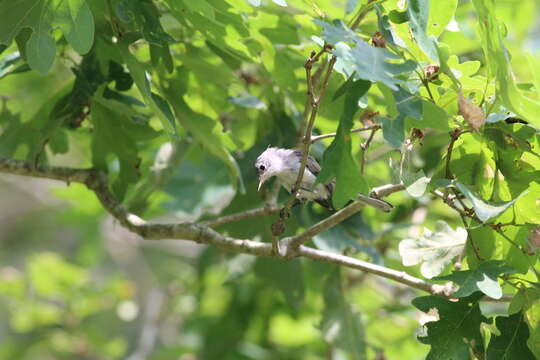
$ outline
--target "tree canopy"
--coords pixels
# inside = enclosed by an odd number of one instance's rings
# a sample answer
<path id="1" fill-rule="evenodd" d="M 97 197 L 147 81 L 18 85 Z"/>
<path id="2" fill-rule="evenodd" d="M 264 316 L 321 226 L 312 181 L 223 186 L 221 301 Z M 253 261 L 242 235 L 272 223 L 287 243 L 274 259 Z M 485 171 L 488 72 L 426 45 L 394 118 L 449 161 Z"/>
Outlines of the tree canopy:
<path id="1" fill-rule="evenodd" d="M 540 359 L 540 73 L 537 32 L 539 4 L 537 0 L 406 0 L 0 0 L 0 250 L 0 358 L 11 359 L 449 359 Z M 298 149 L 302 155 L 299 175 L 290 195 L 270 180 L 259 191 L 255 160 L 269 146 Z M 321 162 L 320 183 L 335 181 L 332 212 L 314 203 L 296 204 L 296 195 L 310 153 Z M 357 194 L 383 199 L 394 206 L 388 214 L 365 206 Z"/>

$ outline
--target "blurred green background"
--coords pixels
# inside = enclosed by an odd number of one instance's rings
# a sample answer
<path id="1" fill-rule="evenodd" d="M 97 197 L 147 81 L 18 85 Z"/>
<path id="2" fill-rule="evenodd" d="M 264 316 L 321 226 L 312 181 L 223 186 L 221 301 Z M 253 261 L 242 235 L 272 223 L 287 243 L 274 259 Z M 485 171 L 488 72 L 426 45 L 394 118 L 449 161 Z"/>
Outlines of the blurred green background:
<path id="1" fill-rule="evenodd" d="M 420 313 L 409 304 L 419 292 L 357 271 L 335 270 L 331 265 L 300 259 L 288 261 L 225 253 L 214 248 L 181 241 L 143 241 L 107 215 L 93 193 L 81 185 L 0 174 L 0 359 L 184 359 L 345 359 L 349 356 L 327 344 L 332 332 L 320 331 L 327 309 L 348 309 L 362 320 L 357 329 L 369 359 L 424 359 L 430 348 L 416 340 Z M 175 148 L 153 108 L 134 105 L 112 110 L 105 95 L 96 96 L 91 115 L 105 120 L 131 114 L 136 119 L 115 133 L 104 127 L 96 144 L 96 123 L 67 124 L 89 109 L 86 104 L 57 117 L 63 124 L 52 132 L 40 160 L 55 165 L 86 167 L 98 164 L 110 172 L 113 190 L 129 209 L 153 221 L 170 222 L 208 218 L 262 206 L 264 194 L 257 194 L 254 158 L 269 145 L 292 147 L 304 108 L 306 87 L 303 65 L 310 51 L 318 48 L 312 37 L 322 35 L 313 18 L 350 20 L 365 1 L 309 0 L 287 0 L 287 8 L 274 1 L 263 1 L 260 7 L 253 7 L 254 0 L 177 1 L 153 1 L 164 33 L 174 38 L 170 45 L 173 72 L 169 72 L 166 57 L 151 68 L 151 51 L 143 39 L 134 46 L 134 60 L 149 70 L 151 86 L 169 102 L 178 120 L 179 140 Z M 95 19 L 97 64 L 86 54 L 87 67 L 56 30 L 57 54 L 51 71 L 43 75 L 32 71 L 15 74 L 5 63 L 19 54 L 15 42 L 1 53 L 0 93 L 3 97 L 0 118 L 0 154 L 22 159 L 30 159 L 44 131 L 51 128 L 49 115 L 62 97 L 71 91 L 76 77 L 87 85 L 96 81 L 108 61 L 119 56 L 114 49 L 108 6 L 112 5 L 117 18 L 122 19 L 122 9 L 133 1 L 88 1 Z M 454 227 L 462 221 L 441 202 L 395 194 L 388 199 L 397 209 L 390 216 L 367 209 L 347 225 L 319 235 L 314 241 L 319 248 L 354 252 L 361 258 L 403 270 L 396 240 L 419 231 L 413 222 L 430 228 L 442 218 Z M 540 31 L 538 20 L 539 2 L 535 0 L 497 0 L 496 15 L 506 26 L 506 41 L 517 81 L 527 83 L 537 75 Z M 445 29 L 431 29 L 456 57 L 451 60 L 455 67 L 478 82 L 477 99 L 486 83 L 484 63 L 475 12 L 471 1 L 459 1 L 455 15 Z M 366 178 L 371 187 L 392 182 L 399 156 L 378 134 L 368 156 Z M 435 172 L 445 150 L 447 133 L 440 131 L 425 139 L 424 145 L 412 152 L 409 166 Z M 246 220 L 216 229 L 240 238 L 268 240 L 273 217 Z M 312 205 L 296 208 L 286 228 L 293 234 L 329 214 Z M 335 132 L 342 104 L 327 97 L 321 106 L 316 133 Z M 367 100 L 371 110 L 391 115 L 383 90 L 373 87 Z M 372 11 L 358 29 L 367 38 L 377 30 L 377 17 Z M 132 85 L 124 94 L 133 103 L 145 100 Z M 332 96 L 344 80 L 340 74 L 331 79 L 328 91 Z M 127 30 L 137 30 L 142 24 L 128 17 L 121 25 Z M 312 153 L 320 156 L 331 139 L 313 145 Z M 487 304 L 486 313 L 503 313 L 506 306 Z M 401 8 L 400 0 L 388 0 L 382 5 L 388 10 Z M 353 136 L 352 146 L 357 155 L 362 137 Z M 409 36 L 406 24 L 396 30 L 401 37 Z M 343 286 L 345 298 L 332 287 L 333 283 Z M 431 5 L 444 11 L 443 0 L 436 0 Z M 354 242 L 354 247 L 335 242 L 336 238 Z M 448 109 L 456 106 L 456 97 L 448 99 Z M 122 77 L 117 77 L 113 80 L 117 90 Z M 408 269 L 411 274 L 419 275 L 418 269 Z"/>

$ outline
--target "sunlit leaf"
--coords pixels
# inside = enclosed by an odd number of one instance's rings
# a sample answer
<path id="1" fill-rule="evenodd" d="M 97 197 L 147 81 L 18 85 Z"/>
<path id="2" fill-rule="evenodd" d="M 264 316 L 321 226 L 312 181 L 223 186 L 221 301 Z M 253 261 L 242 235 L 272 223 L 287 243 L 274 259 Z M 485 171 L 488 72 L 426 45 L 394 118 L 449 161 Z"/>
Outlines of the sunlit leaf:
<path id="1" fill-rule="evenodd" d="M 427 278 L 431 278 L 440 274 L 451 261 L 463 251 L 467 238 L 467 231 L 459 226 L 455 231 L 447 224 L 442 221 L 438 221 L 435 233 L 425 227 L 423 235 L 417 238 L 409 238 L 402 240 L 399 244 L 399 251 L 402 261 L 405 266 L 410 266 L 422 264 L 420 270 L 423 276 Z"/>
<path id="2" fill-rule="evenodd" d="M 347 77 L 352 76 L 356 78 L 382 83 L 394 90 L 398 89 L 397 85 L 404 82 L 395 76 L 410 73 L 416 68 L 416 63 L 410 60 L 400 63 L 390 63 L 389 60 L 393 60 L 400 59 L 400 57 L 382 48 L 373 47 L 360 39 L 356 39 L 356 46 L 351 48 L 350 46 L 344 43 L 337 43 L 334 53 L 338 60 L 335 67 L 337 71 L 343 74 Z"/>
<path id="3" fill-rule="evenodd" d="M 437 37 L 443 32 L 446 27 L 450 22 L 454 15 L 458 4 L 458 0 L 447 0 L 443 1 L 429 1 L 429 15 L 427 31 L 427 35 L 433 35 Z"/>
<path id="4" fill-rule="evenodd" d="M 540 121 L 537 115 L 540 111 L 540 103 L 524 95 L 517 87 L 513 77 L 507 51 L 502 42 L 501 24 L 497 20 L 493 12 L 496 7 L 494 0 L 474 0 L 473 2 L 480 20 L 479 22 L 482 36 L 482 44 L 484 52 L 491 74 L 496 79 L 498 94 L 502 99 L 504 106 L 513 112 L 521 116 L 532 123 L 540 126 Z"/>
<path id="5" fill-rule="evenodd" d="M 418 44 L 430 59 L 438 63 L 439 61 L 439 57 L 436 45 L 436 40 L 427 34 L 430 10 L 430 0 L 409 0 L 408 5 L 409 25 L 413 36 Z"/>
<path id="6" fill-rule="evenodd" d="M 503 293 L 501 287 L 498 282 L 498 277 L 502 274 L 506 274 L 516 272 L 511 267 L 505 266 L 503 261 L 492 261 L 482 263 L 480 266 L 471 270 L 457 271 L 445 276 L 437 277 L 437 280 L 448 280 L 456 283 L 459 287 L 458 291 L 455 292 L 451 295 L 458 297 L 465 297 L 470 295 L 477 291 L 480 291 L 494 299 L 500 299 Z"/>
<path id="7" fill-rule="evenodd" d="M 415 173 L 411 173 L 408 171 L 404 172 L 402 180 L 406 188 L 407 193 L 413 197 L 418 198 L 424 195 L 428 185 L 432 179 L 424 175 L 426 174 L 421 170 Z"/>
<path id="8" fill-rule="evenodd" d="M 455 184 L 458 189 L 472 202 L 475 212 L 478 217 L 482 222 L 486 222 L 493 218 L 497 217 L 509 208 L 516 202 L 517 198 L 513 200 L 507 202 L 495 203 L 490 203 L 485 201 L 480 198 L 470 190 L 465 185 L 460 182 L 456 181 Z"/>

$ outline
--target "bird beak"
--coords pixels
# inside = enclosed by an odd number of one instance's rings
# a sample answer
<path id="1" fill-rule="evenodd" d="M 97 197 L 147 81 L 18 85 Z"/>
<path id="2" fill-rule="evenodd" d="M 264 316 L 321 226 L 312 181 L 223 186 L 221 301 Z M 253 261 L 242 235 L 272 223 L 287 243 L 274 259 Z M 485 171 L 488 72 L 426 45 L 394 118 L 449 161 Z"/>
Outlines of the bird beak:
<path id="1" fill-rule="evenodd" d="M 265 179 L 261 178 L 260 179 L 257 191 L 261 191 L 260 190 L 262 186 L 265 181 Z"/>

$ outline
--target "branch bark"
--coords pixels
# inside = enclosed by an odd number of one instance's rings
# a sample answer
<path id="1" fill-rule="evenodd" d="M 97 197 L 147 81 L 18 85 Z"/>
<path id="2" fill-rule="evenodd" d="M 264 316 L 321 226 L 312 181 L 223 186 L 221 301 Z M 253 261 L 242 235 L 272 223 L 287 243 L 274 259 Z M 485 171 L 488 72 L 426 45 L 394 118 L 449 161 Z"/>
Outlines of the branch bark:
<path id="1" fill-rule="evenodd" d="M 322 140 L 323 139 L 334 137 L 336 136 L 336 133 L 328 133 L 330 134 L 325 134 L 311 137 L 311 143 Z M 352 133 L 367 131 L 372 130 L 380 128 L 380 125 L 376 124 L 377 125 L 373 125 L 361 128 L 358 128 L 351 130 L 351 134 Z"/>
<path id="2" fill-rule="evenodd" d="M 42 166 L 34 167 L 30 162 L 4 158 L 0 158 L 0 173 L 5 173 L 52 179 L 67 182 L 75 182 L 84 184 L 95 193 L 104 208 L 126 228 L 148 240 L 173 239 L 194 241 L 198 243 L 211 245 L 223 250 L 260 256 L 269 256 L 285 258 L 281 254 L 274 252 L 271 244 L 242 239 L 238 239 L 223 235 L 204 224 L 187 222 L 183 223 L 165 224 L 149 223 L 138 216 L 129 212 L 117 201 L 109 190 L 107 178 L 105 174 L 95 169 L 81 169 L 53 166 Z M 399 271 L 373 264 L 351 257 L 315 249 L 300 244 L 295 250 L 295 256 L 307 258 L 317 261 L 328 262 L 370 273 L 438 296 L 451 297 L 452 291 L 450 284 L 440 285 L 431 283 Z M 339 212 L 315 225 L 297 237 L 302 240 L 336 225 L 342 217 L 349 216 L 359 210 L 361 204 L 355 202 Z M 224 223 L 261 215 L 266 211 L 271 211 L 264 208 L 231 215 L 217 219 L 208 221 L 216 226 Z M 386 185 L 372 190 L 373 195 L 384 196 L 403 189 L 403 185 Z M 293 242 L 294 238 L 286 241 Z"/>
<path id="3" fill-rule="evenodd" d="M 213 227 L 232 222 L 234 222 L 249 218 L 262 216 L 269 215 L 279 212 L 279 207 L 275 206 L 266 206 L 259 208 L 245 211 L 229 215 L 214 219 L 212 219 L 201 222 L 202 225 L 206 226 Z"/>

